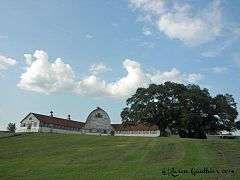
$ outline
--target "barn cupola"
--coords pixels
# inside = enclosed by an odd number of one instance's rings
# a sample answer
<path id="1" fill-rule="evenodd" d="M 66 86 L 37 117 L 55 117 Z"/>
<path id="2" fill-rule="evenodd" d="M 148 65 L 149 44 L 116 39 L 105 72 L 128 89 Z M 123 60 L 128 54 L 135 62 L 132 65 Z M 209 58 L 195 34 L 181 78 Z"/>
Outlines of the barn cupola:
<path id="1" fill-rule="evenodd" d="M 53 117 L 53 111 L 50 111 L 50 117 Z"/>

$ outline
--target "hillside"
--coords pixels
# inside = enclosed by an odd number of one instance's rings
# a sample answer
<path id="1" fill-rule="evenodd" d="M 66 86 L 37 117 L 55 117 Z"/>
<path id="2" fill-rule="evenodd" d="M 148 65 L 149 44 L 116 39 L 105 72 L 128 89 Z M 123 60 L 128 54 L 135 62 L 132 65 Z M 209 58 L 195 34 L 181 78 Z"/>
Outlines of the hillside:
<path id="1" fill-rule="evenodd" d="M 29 134 L 13 137 L 4 137 L 0 138 L 0 179 L 70 179 L 167 179 L 240 179 L 240 140 L 227 140 L 213 139 L 205 140 L 183 139 L 171 137 L 167 138 L 120 137 L 100 136 L 69 135 L 56 134 Z M 214 170 L 214 173 L 209 173 L 191 174 L 191 168 L 195 168 L 193 172 L 197 169 L 203 169 L 203 167 Z M 181 170 L 181 173 L 174 173 L 166 174 L 169 168 L 175 168 L 175 170 Z"/>

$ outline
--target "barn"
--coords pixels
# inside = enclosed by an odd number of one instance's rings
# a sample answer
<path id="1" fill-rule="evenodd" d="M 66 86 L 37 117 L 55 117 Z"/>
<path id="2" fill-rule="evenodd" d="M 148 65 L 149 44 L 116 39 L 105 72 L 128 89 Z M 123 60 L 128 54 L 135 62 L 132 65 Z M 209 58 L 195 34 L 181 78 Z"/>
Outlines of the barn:
<path id="1" fill-rule="evenodd" d="M 65 119 L 63 118 L 55 117 L 54 118 L 53 113 L 51 110 L 51 114 L 49 116 L 35 113 L 29 113 L 20 123 L 20 128 L 17 129 L 17 132 L 45 132 L 64 133 L 81 133 L 81 129 L 83 128 L 85 123 L 77 121 L 71 120 L 70 115 L 67 116 L 69 117 Z"/>
<path id="2" fill-rule="evenodd" d="M 44 132 L 61 133 L 70 134 L 68 133 L 80 134 L 84 134 L 109 135 L 109 134 L 117 136 L 142 136 L 155 137 L 160 135 L 160 131 L 156 125 L 154 125 L 143 123 L 138 123 L 129 125 L 119 124 L 111 124 L 111 120 L 109 116 L 106 111 L 99 107 L 98 107 L 90 113 L 87 118 L 85 122 L 75 121 L 77 120 L 72 120 L 70 114 L 65 118 L 55 117 L 51 110 L 50 115 L 46 115 L 35 113 L 30 113 L 20 121 L 20 126 L 17 130 L 17 132 Z"/>
<path id="3" fill-rule="evenodd" d="M 111 125 L 111 120 L 107 113 L 102 109 L 99 107 L 98 107 L 90 113 L 86 120 L 85 125 L 83 129 L 83 132 L 86 133 L 97 133 L 110 134 L 110 133 L 113 129 Z"/>

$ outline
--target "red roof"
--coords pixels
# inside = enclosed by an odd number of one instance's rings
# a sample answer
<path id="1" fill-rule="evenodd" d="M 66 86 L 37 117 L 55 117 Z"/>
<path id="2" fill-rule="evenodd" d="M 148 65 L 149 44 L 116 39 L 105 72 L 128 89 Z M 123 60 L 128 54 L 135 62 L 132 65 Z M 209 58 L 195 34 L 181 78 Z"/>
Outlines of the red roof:
<path id="1" fill-rule="evenodd" d="M 111 124 L 111 125 L 113 129 L 113 130 L 117 131 L 119 129 L 121 129 L 119 128 L 123 125 L 121 124 Z"/>
<path id="2" fill-rule="evenodd" d="M 157 125 L 153 125 L 148 123 L 136 123 L 134 124 L 112 124 L 112 128 L 113 127 L 115 131 L 152 131 L 159 130 L 158 126 Z"/>
<path id="3" fill-rule="evenodd" d="M 71 128 L 79 128 L 79 129 L 83 127 L 85 124 L 85 123 L 77 121 L 55 117 L 53 117 L 45 115 L 35 113 L 31 113 L 41 122 L 39 123 L 47 124 L 51 124 L 55 125 L 60 126 Z"/>

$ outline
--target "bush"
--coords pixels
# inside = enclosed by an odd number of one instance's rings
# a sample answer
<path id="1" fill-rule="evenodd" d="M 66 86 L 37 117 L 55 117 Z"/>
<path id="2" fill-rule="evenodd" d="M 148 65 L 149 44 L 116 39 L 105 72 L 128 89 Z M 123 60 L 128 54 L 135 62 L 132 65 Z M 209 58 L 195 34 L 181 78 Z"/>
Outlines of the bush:
<path id="1" fill-rule="evenodd" d="M 206 133 L 203 131 L 194 131 L 196 132 L 192 131 L 187 132 L 184 130 L 179 130 L 179 136 L 182 138 L 192 138 L 203 139 L 207 139 Z"/>

